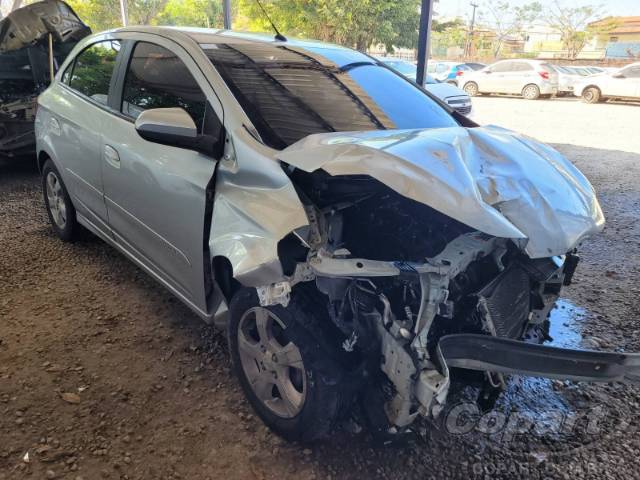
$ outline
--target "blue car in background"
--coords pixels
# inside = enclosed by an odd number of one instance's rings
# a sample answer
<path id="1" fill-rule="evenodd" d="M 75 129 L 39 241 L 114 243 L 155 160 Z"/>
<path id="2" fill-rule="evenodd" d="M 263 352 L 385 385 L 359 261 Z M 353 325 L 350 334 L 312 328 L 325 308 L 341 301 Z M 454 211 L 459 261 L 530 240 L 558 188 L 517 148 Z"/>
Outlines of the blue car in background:
<path id="1" fill-rule="evenodd" d="M 472 104 L 470 96 L 458 87 L 447 82 L 440 82 L 432 76 L 427 74 L 425 89 L 432 94 L 462 114 L 470 118 L 472 109 Z M 417 75 L 417 66 L 411 63 L 397 58 L 386 57 L 378 58 L 378 60 L 407 78 L 415 82 Z"/>
<path id="2" fill-rule="evenodd" d="M 458 80 L 464 73 L 474 71 L 474 68 L 464 63 L 448 61 L 429 61 L 427 67 L 427 72 L 435 78 L 436 80 L 458 86 L 459 84 Z"/>

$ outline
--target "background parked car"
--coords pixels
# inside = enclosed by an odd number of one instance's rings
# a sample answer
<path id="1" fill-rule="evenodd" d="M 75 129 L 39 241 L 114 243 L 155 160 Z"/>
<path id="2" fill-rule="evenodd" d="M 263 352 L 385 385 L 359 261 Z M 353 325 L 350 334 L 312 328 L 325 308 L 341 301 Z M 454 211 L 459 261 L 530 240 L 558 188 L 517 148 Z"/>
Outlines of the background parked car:
<path id="1" fill-rule="evenodd" d="M 583 75 L 571 67 L 557 65 L 553 65 L 553 67 L 556 71 L 558 75 L 558 96 L 567 95 L 573 95 L 574 85 Z"/>
<path id="2" fill-rule="evenodd" d="M 439 82 L 430 75 L 427 75 L 425 89 L 463 115 L 470 116 L 472 109 L 472 102 L 469 95 L 461 89 L 449 83 L 443 82 Z M 399 73 L 411 80 L 416 82 L 417 72 L 417 67 L 412 63 L 398 59 L 385 57 L 378 59 Z"/>
<path id="3" fill-rule="evenodd" d="M 486 67 L 487 65 L 483 63 L 471 62 L 467 62 L 464 64 L 472 69 L 472 70 L 476 71 Z"/>
<path id="4" fill-rule="evenodd" d="M 581 97 L 586 103 L 595 103 L 612 98 L 616 98 L 630 100 L 640 100 L 640 62 L 636 62 L 613 72 L 607 72 L 586 77 L 577 82 L 574 88 L 574 94 Z"/>
<path id="5" fill-rule="evenodd" d="M 507 60 L 499 61 L 478 71 L 465 73 L 463 77 L 463 88 L 471 97 L 480 93 L 513 94 L 518 94 L 527 99 L 536 99 L 542 96 L 552 96 L 558 92 L 558 75 L 552 66 L 546 62 L 534 60 L 520 59 L 516 60 Z"/>
<path id="6" fill-rule="evenodd" d="M 85 25 L 65 2 L 57 1 L 39 2 L 14 11 L 0 22 L 0 158 L 24 157 L 35 154 L 34 122 L 36 97 L 49 86 L 51 72 L 49 64 L 48 37 L 52 33 L 53 61 L 54 68 L 63 62 L 67 55 L 79 40 L 91 33 L 90 28 Z"/>
<path id="7" fill-rule="evenodd" d="M 427 67 L 427 73 L 431 74 L 438 81 L 452 84 L 458 87 L 459 83 L 459 77 L 463 75 L 467 72 L 472 72 L 475 70 L 464 63 L 447 61 L 429 61 Z"/>

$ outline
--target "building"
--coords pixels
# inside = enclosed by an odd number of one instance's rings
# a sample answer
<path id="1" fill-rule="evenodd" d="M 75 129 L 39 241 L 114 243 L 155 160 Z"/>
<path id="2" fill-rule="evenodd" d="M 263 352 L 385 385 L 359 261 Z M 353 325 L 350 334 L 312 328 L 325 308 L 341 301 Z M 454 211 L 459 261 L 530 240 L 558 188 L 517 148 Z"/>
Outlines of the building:
<path id="1" fill-rule="evenodd" d="M 598 32 L 585 49 L 595 50 L 604 52 L 604 57 L 608 59 L 624 59 L 635 60 L 640 59 L 640 16 L 630 16 L 626 17 L 608 17 L 589 24 L 588 29 Z"/>

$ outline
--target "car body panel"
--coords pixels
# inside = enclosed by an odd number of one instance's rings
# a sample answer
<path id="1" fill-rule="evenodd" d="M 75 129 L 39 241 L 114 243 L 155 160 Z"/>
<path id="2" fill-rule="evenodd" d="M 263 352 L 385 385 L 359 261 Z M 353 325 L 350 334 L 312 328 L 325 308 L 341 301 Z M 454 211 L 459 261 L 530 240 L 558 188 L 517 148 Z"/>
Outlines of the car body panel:
<path id="1" fill-rule="evenodd" d="M 584 238 L 603 229 L 604 218 L 592 187 L 583 175 L 556 151 L 524 136 L 496 127 L 423 130 L 385 131 L 313 135 L 293 145 L 278 155 L 281 160 L 310 172 L 320 168 L 332 175 L 370 175 L 399 193 L 429 206 L 467 225 L 493 236 L 516 239 L 528 238 L 526 250 L 531 258 L 561 255 L 574 248 Z"/>
<path id="2" fill-rule="evenodd" d="M 602 73 L 591 75 L 580 79 L 575 86 L 575 95 L 580 96 L 587 87 L 596 86 L 601 92 L 603 97 L 634 99 L 640 99 L 640 61 L 614 71 L 606 71 Z M 621 77 L 618 75 L 626 75 Z"/>
<path id="3" fill-rule="evenodd" d="M 288 234 L 301 227 L 307 226 L 309 222 L 297 192 L 274 155 L 275 151 L 259 145 L 246 129 L 241 129 L 234 133 L 231 148 L 220 163 L 216 176 L 215 194 L 212 226 L 209 242 L 211 257 L 224 257 L 230 261 L 235 278 L 244 285 L 256 287 L 277 282 L 284 278 L 278 255 L 278 242 Z"/>

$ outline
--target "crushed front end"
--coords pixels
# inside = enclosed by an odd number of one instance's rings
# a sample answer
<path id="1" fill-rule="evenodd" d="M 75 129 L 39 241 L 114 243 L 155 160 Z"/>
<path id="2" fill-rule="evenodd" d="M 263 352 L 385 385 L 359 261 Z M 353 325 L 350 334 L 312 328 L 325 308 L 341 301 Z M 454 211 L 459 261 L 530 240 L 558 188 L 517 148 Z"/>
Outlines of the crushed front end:
<path id="1" fill-rule="evenodd" d="M 439 339 L 456 334 L 477 334 L 507 339 L 540 343 L 549 337 L 548 315 L 563 285 L 570 282 L 578 260 L 575 254 L 536 259 L 526 256 L 521 242 L 491 236 L 470 228 L 424 205 L 401 196 L 374 179 L 364 176 L 331 176 L 318 172 L 312 175 L 298 172 L 291 175 L 308 200 L 307 210 L 311 228 L 297 233 L 308 248 L 293 277 L 300 281 L 312 279 L 325 298 L 330 317 L 342 334 L 342 349 L 359 354 L 368 365 L 367 371 L 380 371 L 385 374 L 376 378 L 379 390 L 385 393 L 384 410 L 390 426 L 399 429 L 409 426 L 417 416 L 437 413 L 445 402 L 450 384 L 449 370 L 439 348 Z M 501 373 L 479 373 L 468 380 L 481 385 L 484 396 L 494 396 L 505 385 Z M 262 298 L 274 302 L 284 298 L 263 293 Z"/>
<path id="2" fill-rule="evenodd" d="M 374 133 L 318 136 L 282 153 L 283 168 L 295 186 L 310 223 L 281 240 L 279 254 L 286 280 L 256 288 L 262 305 L 287 304 L 294 285 L 314 282 L 321 302 L 337 332 L 341 349 L 358 358 L 364 409 L 375 428 L 387 432 L 403 431 L 419 416 L 437 415 L 445 404 L 453 375 L 479 387 L 480 401 L 490 406 L 505 385 L 506 375 L 513 373 L 546 377 L 596 381 L 637 380 L 640 361 L 635 355 L 565 350 L 542 345 L 549 338 L 549 315 L 564 285 L 570 284 L 579 259 L 575 249 L 583 239 L 603 228 L 604 219 L 592 189 L 584 177 L 553 150 L 499 129 L 458 130 L 446 146 L 443 132 Z M 531 167 L 547 175 L 524 175 Z"/>

